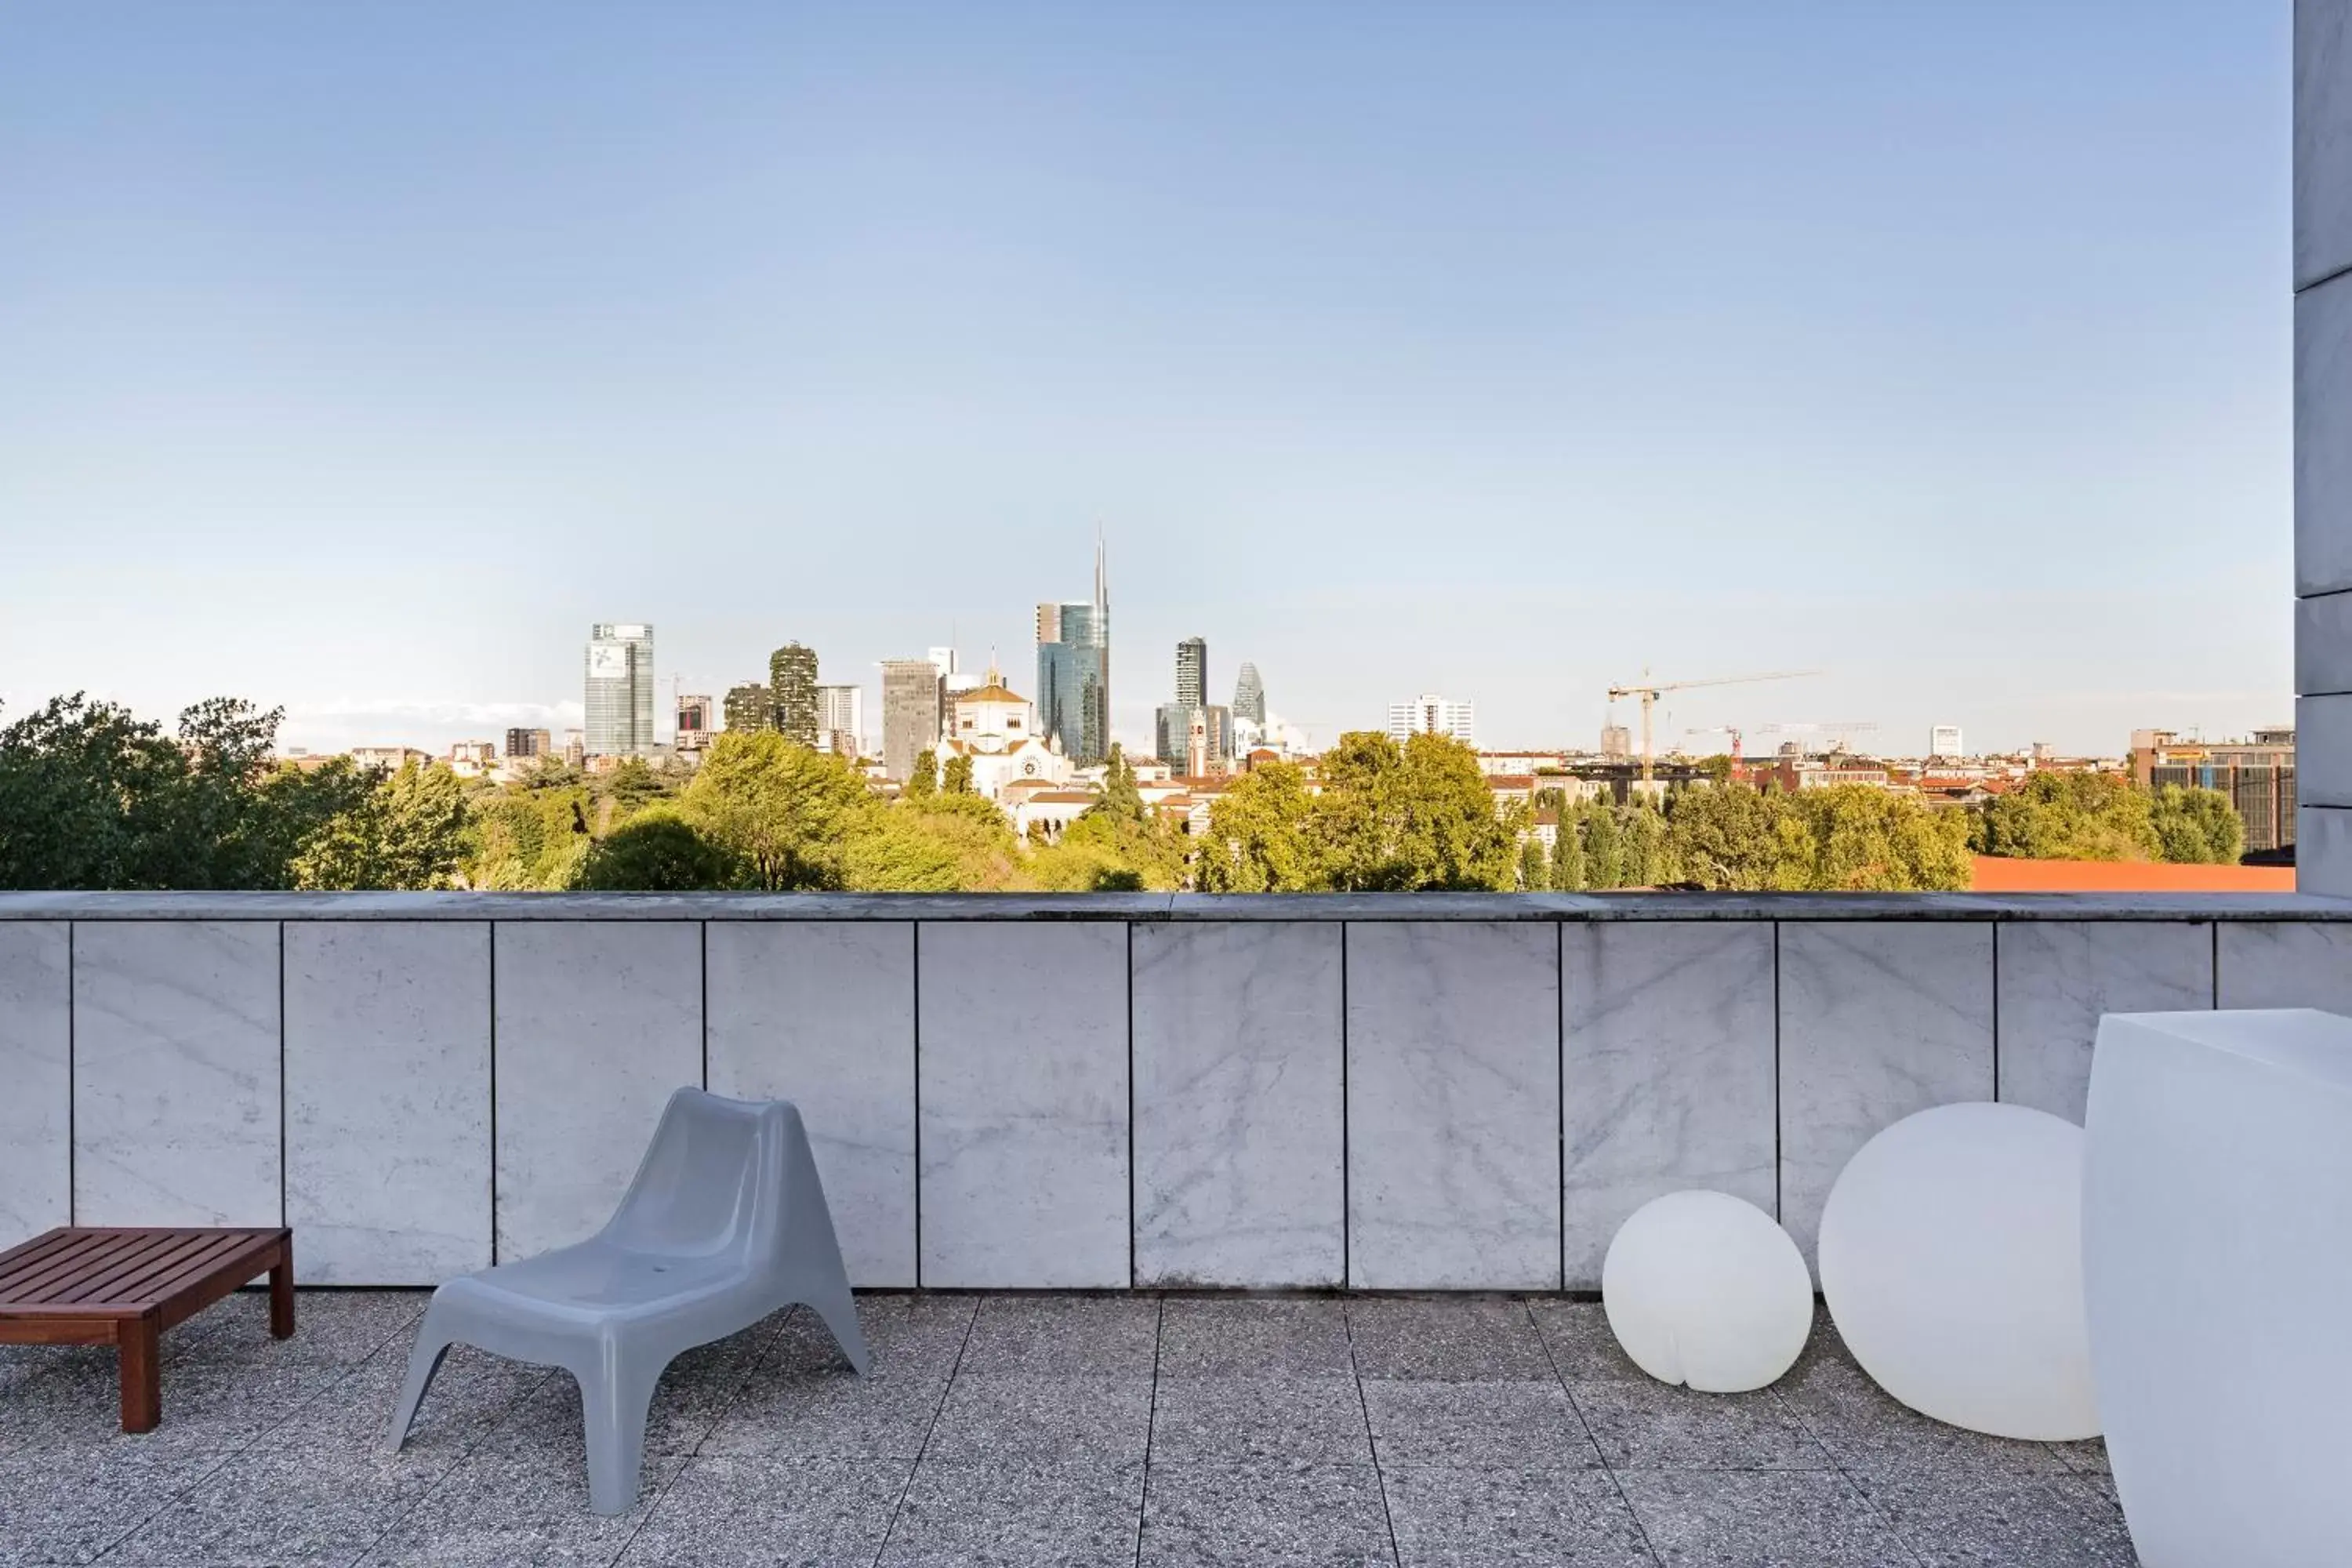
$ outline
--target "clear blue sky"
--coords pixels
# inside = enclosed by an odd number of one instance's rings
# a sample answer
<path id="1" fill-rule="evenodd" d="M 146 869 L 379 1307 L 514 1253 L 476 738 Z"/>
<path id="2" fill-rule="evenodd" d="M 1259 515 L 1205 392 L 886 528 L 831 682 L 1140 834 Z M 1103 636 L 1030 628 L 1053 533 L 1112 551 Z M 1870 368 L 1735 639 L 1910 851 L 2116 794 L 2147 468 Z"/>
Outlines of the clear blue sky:
<path id="1" fill-rule="evenodd" d="M 716 692 L 797 637 L 842 680 L 949 638 L 1032 686 L 1031 605 L 1086 594 L 1097 521 L 1112 547 L 1117 727 L 1146 743 L 1181 636 L 1206 636 L 1217 693 L 1254 658 L 1276 709 L 1326 738 L 1422 689 L 1475 700 L 1488 744 L 1592 743 L 1610 681 L 1822 666 L 1824 678 L 1671 700 L 1661 725 L 1876 720 L 1888 749 L 1917 751 L 1932 721 L 1964 723 L 1972 747 L 2037 740 L 2113 754 L 2136 723 L 2235 731 L 2291 714 L 2287 24 L 2286 0 L 2166 4 L 1070 5 L 16 4 L 0 20 L 0 687 L 6 711 L 80 687 L 159 714 L 217 691 L 286 704 L 294 742 L 444 742 L 575 706 L 591 620 L 656 622 L 662 673 Z"/>

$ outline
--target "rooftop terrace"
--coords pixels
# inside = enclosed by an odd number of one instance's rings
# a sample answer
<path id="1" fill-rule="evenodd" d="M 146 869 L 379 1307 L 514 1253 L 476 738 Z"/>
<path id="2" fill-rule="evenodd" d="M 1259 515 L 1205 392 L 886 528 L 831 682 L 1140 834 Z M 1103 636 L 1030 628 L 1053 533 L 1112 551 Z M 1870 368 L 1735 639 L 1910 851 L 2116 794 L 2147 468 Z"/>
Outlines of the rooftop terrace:
<path id="1" fill-rule="evenodd" d="M 405 1451 L 386 1458 L 379 1443 L 425 1292 L 305 1291 L 294 1340 L 271 1342 L 260 1297 L 244 1293 L 166 1336 L 163 1426 L 143 1437 L 118 1433 L 111 1351 L 0 1349 L 0 1563 L 219 1564 L 1395 1564 L 1798 1565 L 1812 1568 L 2070 1568 L 2135 1562 L 2098 1444 L 2044 1446 L 1985 1438 L 1916 1416 L 1876 1390 L 1822 1324 L 1799 1366 L 1770 1391 L 1734 1397 L 1696 1395 L 1647 1380 L 1617 1352 L 1597 1303 L 1549 1297 L 867 1294 L 859 1301 L 877 1375 L 855 1378 L 811 1317 L 788 1312 L 674 1363 L 652 1413 L 643 1495 L 627 1516 L 599 1520 L 587 1510 L 577 1397 L 564 1374 L 453 1350 Z"/>

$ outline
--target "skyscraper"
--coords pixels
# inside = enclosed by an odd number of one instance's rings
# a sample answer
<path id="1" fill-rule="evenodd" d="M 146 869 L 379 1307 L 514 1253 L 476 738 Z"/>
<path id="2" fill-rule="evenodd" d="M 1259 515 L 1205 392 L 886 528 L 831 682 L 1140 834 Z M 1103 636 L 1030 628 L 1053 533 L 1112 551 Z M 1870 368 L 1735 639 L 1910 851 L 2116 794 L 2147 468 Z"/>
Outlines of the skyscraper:
<path id="1" fill-rule="evenodd" d="M 1181 706 L 1198 708 L 1207 705 L 1207 646 L 1204 638 L 1194 637 L 1181 640 L 1177 646 L 1175 658 L 1175 703 Z"/>
<path id="2" fill-rule="evenodd" d="M 887 777 L 903 782 L 912 774 L 915 758 L 922 752 L 935 748 L 940 739 L 944 713 L 944 678 L 935 662 L 928 658 L 883 661 L 883 757 Z"/>
<path id="3" fill-rule="evenodd" d="M 674 743 L 678 752 L 696 752 L 707 747 L 717 726 L 717 703 L 708 695 L 681 694 L 677 697 Z"/>
<path id="4" fill-rule="evenodd" d="M 770 660 L 770 681 L 773 708 L 773 723 L 787 738 L 802 745 L 814 747 L 818 731 L 817 696 L 818 660 L 814 650 L 794 641 L 774 650 Z"/>
<path id="5" fill-rule="evenodd" d="M 1081 767 L 1105 761 L 1110 745 L 1109 625 L 1105 545 L 1098 535 L 1095 566 L 1095 591 L 1092 602 L 1047 602 L 1037 606 L 1038 695 L 1036 704 L 1043 734 Z"/>
<path id="6" fill-rule="evenodd" d="M 550 731 L 545 729 L 511 728 L 507 731 L 506 754 L 510 759 L 545 758 L 554 752 Z"/>
<path id="7" fill-rule="evenodd" d="M 1240 667 L 1231 707 L 1235 717 L 1247 720 L 1262 729 L 1266 721 L 1266 707 L 1264 688 L 1259 673 L 1254 663 L 1244 661 Z"/>
<path id="8" fill-rule="evenodd" d="M 832 684 L 817 686 L 817 726 L 821 748 L 854 756 L 863 749 L 863 686 L 856 684 Z"/>
<path id="9" fill-rule="evenodd" d="M 774 728 L 773 699 L 771 687 L 759 683 L 743 683 L 730 688 L 724 698 L 723 713 L 725 729 L 730 732 L 741 733 Z"/>
<path id="10" fill-rule="evenodd" d="M 585 653 L 585 721 L 584 748 L 586 755 L 647 755 L 655 746 L 655 713 L 654 628 L 643 623 L 601 623 L 593 625 Z"/>

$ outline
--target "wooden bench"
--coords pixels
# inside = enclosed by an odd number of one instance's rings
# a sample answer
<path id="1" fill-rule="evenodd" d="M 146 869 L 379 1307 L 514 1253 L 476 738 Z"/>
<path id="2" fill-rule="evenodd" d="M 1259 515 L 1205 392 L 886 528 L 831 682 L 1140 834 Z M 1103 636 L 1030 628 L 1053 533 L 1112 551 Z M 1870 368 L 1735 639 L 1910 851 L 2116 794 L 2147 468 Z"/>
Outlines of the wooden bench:
<path id="1" fill-rule="evenodd" d="M 269 1276 L 271 1334 L 283 1340 L 295 1332 L 290 1230 L 287 1228 L 163 1228 L 58 1227 L 0 1254 L 0 1343 L 116 1345 L 119 1352 L 121 1428 L 128 1433 L 151 1431 L 160 1421 L 159 1338 L 162 1331 L 185 1320 L 265 1272 Z"/>

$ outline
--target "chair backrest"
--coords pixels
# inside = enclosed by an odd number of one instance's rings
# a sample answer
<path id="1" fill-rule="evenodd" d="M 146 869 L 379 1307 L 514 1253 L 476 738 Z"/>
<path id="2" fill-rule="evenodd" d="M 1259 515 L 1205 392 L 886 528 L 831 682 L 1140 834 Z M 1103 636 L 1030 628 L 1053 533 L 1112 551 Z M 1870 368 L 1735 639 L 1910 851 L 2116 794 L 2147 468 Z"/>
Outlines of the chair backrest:
<path id="1" fill-rule="evenodd" d="M 798 1114 L 784 1101 L 740 1101 L 684 1086 L 673 1092 L 629 1188 L 601 1233 L 601 1238 L 640 1250 L 700 1255 L 725 1253 L 764 1256 L 773 1251 L 782 1224 L 787 1175 L 787 1139 Z"/>

